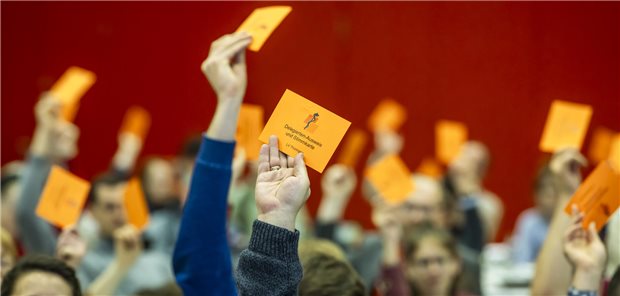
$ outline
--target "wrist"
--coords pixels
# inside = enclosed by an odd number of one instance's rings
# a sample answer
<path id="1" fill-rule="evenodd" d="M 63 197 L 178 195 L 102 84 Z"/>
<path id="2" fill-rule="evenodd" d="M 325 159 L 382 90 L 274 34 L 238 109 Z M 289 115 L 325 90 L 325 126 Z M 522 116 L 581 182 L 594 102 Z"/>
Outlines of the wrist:
<path id="1" fill-rule="evenodd" d="M 572 285 L 576 290 L 589 291 L 596 291 L 599 289 L 601 281 L 603 274 L 603 268 L 591 268 L 577 267 L 573 275 Z"/>
<path id="2" fill-rule="evenodd" d="M 285 214 L 281 213 L 272 212 L 270 213 L 263 213 L 258 215 L 257 219 L 262 222 L 267 223 L 271 225 L 286 229 L 290 231 L 295 232 L 295 225 L 296 215 Z"/>

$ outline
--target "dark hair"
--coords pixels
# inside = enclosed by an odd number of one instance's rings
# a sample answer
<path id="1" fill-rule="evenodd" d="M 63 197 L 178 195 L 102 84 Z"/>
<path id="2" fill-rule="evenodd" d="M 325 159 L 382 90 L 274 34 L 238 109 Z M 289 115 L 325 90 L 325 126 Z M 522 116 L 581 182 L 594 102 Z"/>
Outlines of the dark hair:
<path id="1" fill-rule="evenodd" d="M 168 296 L 181 296 L 183 295 L 182 291 L 178 285 L 174 282 L 171 282 L 158 288 L 152 289 L 145 289 L 141 290 L 134 294 L 137 296 L 159 296 L 163 295 Z"/>
<path id="2" fill-rule="evenodd" d="M 365 287 L 359 275 L 348 262 L 322 252 L 313 252 L 307 259 L 302 262 L 303 270 L 304 274 L 299 286 L 299 295 L 304 296 L 342 295 L 343 296 L 365 296 Z"/>
<path id="3" fill-rule="evenodd" d="M 2 281 L 1 296 L 7 296 L 12 295 L 15 285 L 19 279 L 27 273 L 36 271 L 52 273 L 61 277 L 72 289 L 72 296 L 81 296 L 82 294 L 79 282 L 73 269 L 60 260 L 50 256 L 37 255 L 23 257 L 5 276 Z"/>
<path id="4" fill-rule="evenodd" d="M 196 134 L 190 136 L 185 139 L 183 145 L 178 154 L 179 156 L 192 159 L 192 160 L 195 159 L 199 152 L 202 140 L 202 134 Z"/>
<path id="5" fill-rule="evenodd" d="M 90 190 L 88 197 L 88 204 L 91 205 L 97 202 L 98 197 L 97 196 L 97 189 L 101 186 L 112 186 L 128 182 L 128 177 L 120 173 L 111 172 L 107 172 L 97 176 L 92 182 Z"/>
<path id="6" fill-rule="evenodd" d="M 6 190 L 12 185 L 19 181 L 19 176 L 14 174 L 9 174 L 11 175 L 2 176 L 1 178 L 1 182 L 0 187 L 2 199 L 4 199 L 4 198 L 6 194 Z"/>
<path id="7" fill-rule="evenodd" d="M 404 230 L 405 235 L 403 241 L 405 257 L 407 261 L 410 261 L 419 248 L 421 243 L 425 238 L 430 237 L 437 239 L 442 246 L 444 248 L 449 252 L 452 257 L 459 261 L 460 261 L 460 256 L 458 250 L 456 241 L 450 233 L 442 229 L 435 227 L 430 223 L 426 222 Z M 452 284 L 450 291 L 450 295 L 456 295 L 456 291 L 459 280 L 458 275 Z M 410 283 L 411 295 L 420 295 L 419 289 Z"/>
<path id="8" fill-rule="evenodd" d="M 548 164 L 546 164 L 540 168 L 538 172 L 535 180 L 533 186 L 533 190 L 536 195 L 539 192 L 551 183 L 552 187 L 553 185 L 553 174 Z"/>

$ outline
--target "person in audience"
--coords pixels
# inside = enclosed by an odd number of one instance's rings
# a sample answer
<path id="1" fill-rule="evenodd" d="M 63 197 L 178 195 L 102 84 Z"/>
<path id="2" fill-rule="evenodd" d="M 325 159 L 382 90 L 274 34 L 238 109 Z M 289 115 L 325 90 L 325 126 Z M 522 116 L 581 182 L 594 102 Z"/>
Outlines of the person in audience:
<path id="1" fill-rule="evenodd" d="M 582 178 L 581 169 L 587 162 L 584 156 L 574 149 L 566 149 L 555 152 L 549 163 L 549 168 L 553 176 L 553 182 L 555 191 L 558 199 L 547 235 L 537 258 L 534 276 L 531 287 L 531 291 L 532 295 L 558 295 L 565 294 L 570 284 L 571 279 L 570 264 L 562 252 L 562 238 L 565 231 L 572 223 L 569 217 L 564 213 L 564 209 L 570 199 L 581 183 Z"/>
<path id="2" fill-rule="evenodd" d="M 91 294 L 130 294 L 145 288 L 156 288 L 167 283 L 173 279 L 171 267 L 169 263 L 170 257 L 164 253 L 156 250 L 144 250 L 144 241 L 139 230 L 128 223 L 123 203 L 127 179 L 117 174 L 108 173 L 96 178 L 91 187 L 88 204 L 89 209 L 98 226 L 98 233 L 95 241 L 91 242 L 89 249 L 78 269 L 78 277 L 83 287 Z"/>
<path id="3" fill-rule="evenodd" d="M 607 252 L 604 244 L 600 238 L 596 229 L 596 225 L 592 221 L 585 230 L 582 225 L 584 214 L 578 212 L 576 206 L 573 206 L 571 223 L 565 231 L 562 241 L 564 254 L 572 268 L 572 274 L 568 291 L 568 296 L 589 296 L 600 295 L 604 275 L 607 256 Z"/>
<path id="4" fill-rule="evenodd" d="M 462 146 L 458 155 L 449 165 L 446 177 L 446 181 L 450 183 L 453 194 L 459 198 L 461 206 L 465 212 L 469 209 L 475 209 L 481 219 L 483 228 L 483 234 L 475 233 L 476 229 L 472 229 L 470 219 L 466 217 L 463 233 L 464 236 L 471 236 L 472 244 L 468 244 L 475 250 L 481 251 L 484 244 L 494 240 L 502 221 L 504 210 L 503 204 L 500 198 L 488 190 L 484 188 L 483 181 L 490 165 L 490 154 L 487 147 L 480 142 L 474 141 L 468 141 Z"/>
<path id="5" fill-rule="evenodd" d="M 8 271 L 12 269 L 16 262 L 18 257 L 16 246 L 12 236 L 8 231 L 1 227 L 1 238 L 0 261 L 0 284 L 2 279 L 8 272 Z"/>
<path id="6" fill-rule="evenodd" d="M 546 164 L 539 172 L 534 185 L 535 202 L 536 206 L 521 213 L 516 223 L 515 233 L 512 242 L 512 260 L 516 263 L 524 263 L 535 262 L 538 253 L 547 235 L 549 224 L 552 218 L 557 202 L 557 195 L 553 183 L 553 176 L 548 166 Z"/>
<path id="7" fill-rule="evenodd" d="M 76 277 L 74 269 L 70 267 L 60 260 L 49 256 L 41 255 L 32 255 L 23 258 L 7 273 L 2 282 L 1 293 L 2 296 L 20 295 L 63 295 L 82 296 L 80 284 Z"/>

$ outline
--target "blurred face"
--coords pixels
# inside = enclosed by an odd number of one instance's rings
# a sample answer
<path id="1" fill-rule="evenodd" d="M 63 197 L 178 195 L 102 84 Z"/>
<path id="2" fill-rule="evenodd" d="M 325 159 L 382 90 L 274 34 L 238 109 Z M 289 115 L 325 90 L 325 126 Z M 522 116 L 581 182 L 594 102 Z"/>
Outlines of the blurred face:
<path id="1" fill-rule="evenodd" d="M 55 145 L 53 151 L 55 157 L 62 160 L 67 160 L 72 159 L 78 154 L 77 142 L 79 138 L 79 130 L 74 124 L 67 122 L 61 121 L 58 125 L 56 131 L 56 135 L 57 139 L 54 141 Z"/>
<path id="2" fill-rule="evenodd" d="M 15 221 L 15 209 L 16 205 L 21 189 L 19 182 L 13 182 L 5 190 L 5 196 L 2 197 L 1 214 L 1 227 L 8 231 L 13 237 L 17 237 L 18 233 Z"/>
<path id="3" fill-rule="evenodd" d="M 149 162 L 145 176 L 146 192 L 152 203 L 157 204 L 162 204 L 174 198 L 175 196 L 175 176 L 172 164 L 168 161 L 161 159 L 154 159 Z"/>
<path id="4" fill-rule="evenodd" d="M 545 219 L 550 221 L 556 206 L 558 198 L 554 188 L 551 182 L 547 182 L 543 187 L 538 189 L 536 193 L 536 206 Z"/>
<path id="5" fill-rule="evenodd" d="M 126 186 L 126 183 L 122 183 L 115 185 L 107 185 L 103 184 L 98 186 L 95 192 L 97 196 L 96 200 L 91 206 L 91 211 L 95 219 L 98 223 L 103 235 L 108 236 L 112 236 L 115 230 L 123 226 L 127 221 L 123 200 Z"/>
<path id="6" fill-rule="evenodd" d="M 458 155 L 449 166 L 449 173 L 456 186 L 459 191 L 469 191 L 476 190 L 480 184 L 483 176 L 481 176 L 480 168 L 485 161 L 487 157 L 485 149 L 481 144 L 468 142 L 462 146 Z"/>
<path id="7" fill-rule="evenodd" d="M 60 276 L 53 273 L 40 271 L 33 271 L 24 274 L 16 281 L 12 295 L 29 296 L 42 296 L 65 295 L 72 295 L 72 289 Z"/>
<path id="8" fill-rule="evenodd" d="M 447 226 L 447 214 L 442 202 L 442 194 L 439 185 L 434 183 L 422 181 L 422 182 L 417 181 L 416 184 L 415 190 L 407 200 L 402 205 L 400 214 L 403 215 L 401 219 L 403 225 L 417 225 L 424 222 L 431 222 L 434 226 L 445 229 Z"/>
<path id="9" fill-rule="evenodd" d="M 436 296 L 449 295 L 450 289 L 460 271 L 460 263 L 441 244 L 438 240 L 431 236 L 422 239 L 419 247 L 407 262 L 407 279 L 412 284 L 424 295 L 432 295 Z"/>

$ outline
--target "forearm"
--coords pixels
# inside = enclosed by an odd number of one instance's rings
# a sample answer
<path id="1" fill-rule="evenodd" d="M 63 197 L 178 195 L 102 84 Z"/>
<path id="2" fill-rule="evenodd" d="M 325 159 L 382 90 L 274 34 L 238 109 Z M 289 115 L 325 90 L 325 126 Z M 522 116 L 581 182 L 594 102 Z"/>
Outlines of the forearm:
<path id="1" fill-rule="evenodd" d="M 563 211 L 568 201 L 568 198 L 562 198 L 557 207 L 550 225 L 547 236 L 536 261 L 536 269 L 531 291 L 533 295 L 560 295 L 566 293 L 571 281 L 571 271 L 572 267 L 565 257 L 563 251 L 563 234 L 571 223 L 570 219 Z"/>
<path id="2" fill-rule="evenodd" d="M 92 295 L 112 295 L 116 294 L 116 290 L 122 281 L 125 277 L 130 268 L 131 267 L 122 264 L 115 259 L 97 278 L 87 289 L 87 294 Z"/>
<path id="3" fill-rule="evenodd" d="M 389 239 L 383 239 L 383 245 L 382 262 L 384 266 L 390 267 L 397 266 L 401 263 L 399 242 L 397 240 Z"/>
<path id="4" fill-rule="evenodd" d="M 214 140 L 225 141 L 234 142 L 237 128 L 237 123 L 241 102 L 241 100 L 231 99 L 225 99 L 222 103 L 218 103 L 212 120 L 206 133 L 206 136 Z"/>
<path id="5" fill-rule="evenodd" d="M 30 156 L 35 157 L 49 157 L 50 152 L 49 150 L 50 144 L 52 140 L 53 135 L 52 134 L 52 129 L 49 127 L 38 125 L 35 130 L 32 141 L 29 148 L 29 152 Z"/>
<path id="6" fill-rule="evenodd" d="M 317 220 L 323 223 L 335 223 L 341 220 L 344 214 L 349 198 L 346 196 L 334 196 L 324 195 L 321 201 L 318 211 L 317 216 Z"/>

